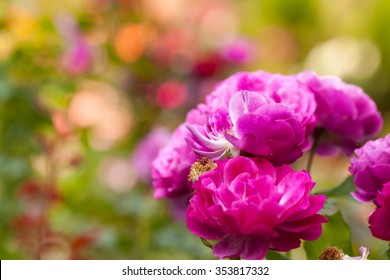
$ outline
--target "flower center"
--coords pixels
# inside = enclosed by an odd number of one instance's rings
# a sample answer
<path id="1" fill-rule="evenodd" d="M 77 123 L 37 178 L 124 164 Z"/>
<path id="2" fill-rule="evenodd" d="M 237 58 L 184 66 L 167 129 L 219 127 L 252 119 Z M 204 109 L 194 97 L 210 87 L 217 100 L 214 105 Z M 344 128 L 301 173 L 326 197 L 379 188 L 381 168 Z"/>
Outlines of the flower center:
<path id="1" fill-rule="evenodd" d="M 199 176 L 203 174 L 216 168 L 217 166 L 218 165 L 211 160 L 205 157 L 203 157 L 192 164 L 189 175 L 189 181 L 191 181 L 193 183 L 198 180 Z"/>

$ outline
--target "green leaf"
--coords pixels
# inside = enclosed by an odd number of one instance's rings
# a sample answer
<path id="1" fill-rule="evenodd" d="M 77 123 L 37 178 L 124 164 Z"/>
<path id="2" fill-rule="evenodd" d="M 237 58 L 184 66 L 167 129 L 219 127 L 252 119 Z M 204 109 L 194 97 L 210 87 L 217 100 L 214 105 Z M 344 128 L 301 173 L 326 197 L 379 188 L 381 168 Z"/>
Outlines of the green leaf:
<path id="1" fill-rule="evenodd" d="M 288 260 L 291 259 L 287 256 L 276 251 L 269 250 L 266 256 L 267 261 L 268 260 Z"/>
<path id="2" fill-rule="evenodd" d="M 339 248 L 343 250 L 345 254 L 352 255 L 352 250 L 351 243 L 350 239 L 351 235 L 349 226 L 344 221 L 340 211 L 331 216 L 328 216 L 328 223 L 323 225 L 323 230 L 322 234 L 318 240 L 312 241 L 305 241 L 304 246 L 307 255 L 307 259 L 318 259 L 321 253 L 326 247 L 330 246 L 334 246 Z"/>
<path id="3" fill-rule="evenodd" d="M 390 260 L 390 248 L 388 249 L 382 253 L 384 255 Z M 390 247 L 390 244 L 389 245 Z"/>
<path id="4" fill-rule="evenodd" d="M 352 176 L 349 176 L 345 181 L 338 186 L 333 189 L 330 190 L 322 193 L 328 197 L 351 197 L 350 193 L 356 190 L 356 188 L 353 182 L 353 180 Z"/>
<path id="5" fill-rule="evenodd" d="M 13 93 L 11 89 L 11 86 L 7 80 L 0 78 L 0 103 L 4 102 L 9 100 Z"/>

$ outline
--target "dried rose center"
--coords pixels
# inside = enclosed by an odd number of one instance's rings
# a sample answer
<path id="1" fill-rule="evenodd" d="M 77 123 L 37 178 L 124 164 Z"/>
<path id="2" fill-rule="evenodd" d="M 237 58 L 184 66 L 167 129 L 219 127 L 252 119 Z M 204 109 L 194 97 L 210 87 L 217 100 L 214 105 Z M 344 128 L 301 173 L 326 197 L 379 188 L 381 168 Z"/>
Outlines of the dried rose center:
<path id="1" fill-rule="evenodd" d="M 327 247 L 321 254 L 319 257 L 320 260 L 343 260 L 344 254 L 342 250 L 336 247 Z"/>
<path id="2" fill-rule="evenodd" d="M 213 161 L 205 157 L 202 158 L 192 164 L 189 175 L 189 181 L 193 182 L 192 183 L 198 180 L 199 176 L 203 174 L 216 168 L 218 166 Z"/>

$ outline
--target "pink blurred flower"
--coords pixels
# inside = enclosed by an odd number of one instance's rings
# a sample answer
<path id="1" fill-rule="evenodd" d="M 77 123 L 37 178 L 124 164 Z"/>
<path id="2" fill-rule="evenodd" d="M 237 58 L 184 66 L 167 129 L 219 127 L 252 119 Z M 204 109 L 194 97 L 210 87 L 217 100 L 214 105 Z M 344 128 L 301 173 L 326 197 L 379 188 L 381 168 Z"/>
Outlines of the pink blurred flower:
<path id="1" fill-rule="evenodd" d="M 60 64 L 63 69 L 70 74 L 75 75 L 79 75 L 87 71 L 91 67 L 92 63 L 92 56 L 91 51 L 88 45 L 84 39 L 80 31 L 76 21 L 73 17 L 64 14 L 57 17 L 55 21 L 56 25 L 58 31 L 62 36 L 66 45 L 67 45 L 66 50 L 60 60 Z"/>
<path id="2" fill-rule="evenodd" d="M 377 202 L 378 208 L 371 214 L 369 218 L 369 222 L 370 226 L 369 227 L 372 234 L 375 237 L 383 240 L 390 241 L 390 181 L 384 185 L 382 190 L 378 192 L 376 200 Z"/>
<path id="3" fill-rule="evenodd" d="M 162 127 L 155 127 L 145 136 L 140 140 L 133 153 L 130 160 L 140 180 L 144 182 L 151 182 L 151 174 L 152 164 L 153 160 L 157 157 L 159 150 L 164 147 L 168 142 L 171 135 L 168 130 Z"/>
<path id="4" fill-rule="evenodd" d="M 187 225 L 192 233 L 203 238 L 218 241 L 213 248 L 213 254 L 221 258 L 238 257 L 246 259 L 263 259 L 270 248 L 279 251 L 288 251 L 300 246 L 300 239 L 309 240 L 315 240 L 322 234 L 322 223 L 328 222 L 325 217 L 316 213 L 323 207 L 326 197 L 322 195 L 309 195 L 315 184 L 307 172 L 294 172 L 289 166 L 275 167 L 265 160 L 239 156 L 235 158 L 217 161 L 217 168 L 202 175 L 193 185 L 195 192 L 190 201 L 190 205 L 187 212 Z"/>
<path id="5" fill-rule="evenodd" d="M 253 56 L 254 54 L 254 49 L 249 40 L 239 39 L 237 39 L 227 44 L 222 48 L 220 52 L 223 59 L 231 63 L 241 65 L 239 64 L 244 64 L 248 63 Z"/>
<path id="6" fill-rule="evenodd" d="M 112 191 L 118 193 L 127 193 L 133 189 L 136 185 L 137 181 L 137 172 L 130 163 L 127 158 L 113 157 L 106 157 L 101 163 L 99 169 L 98 176 L 101 182 L 106 186 Z"/>
<path id="7" fill-rule="evenodd" d="M 223 66 L 221 59 L 219 55 L 215 53 L 211 53 L 200 57 L 195 60 L 194 63 L 194 68 L 193 70 L 194 74 L 200 77 L 207 77 L 215 75 Z"/>
<path id="8" fill-rule="evenodd" d="M 75 75 L 79 75 L 84 73 L 89 70 L 92 64 L 92 60 L 91 51 L 86 43 L 82 38 L 78 38 L 66 51 L 63 55 L 61 59 L 61 65 L 64 70 L 70 74 Z"/>
<path id="9" fill-rule="evenodd" d="M 177 81 L 171 81 L 163 83 L 158 89 L 156 95 L 156 100 L 159 105 L 164 108 L 171 109 L 175 109 L 181 106 L 187 102 L 189 94 L 187 87 L 184 83 Z"/>
<path id="10" fill-rule="evenodd" d="M 123 94 L 107 84 L 93 81 L 85 81 L 80 86 L 79 90 L 73 96 L 68 108 L 68 115 L 70 124 L 76 128 L 90 128 L 89 141 L 93 148 L 100 150 L 108 149 L 123 139 L 128 136 L 133 126 L 133 121 L 132 110 L 128 101 Z"/>

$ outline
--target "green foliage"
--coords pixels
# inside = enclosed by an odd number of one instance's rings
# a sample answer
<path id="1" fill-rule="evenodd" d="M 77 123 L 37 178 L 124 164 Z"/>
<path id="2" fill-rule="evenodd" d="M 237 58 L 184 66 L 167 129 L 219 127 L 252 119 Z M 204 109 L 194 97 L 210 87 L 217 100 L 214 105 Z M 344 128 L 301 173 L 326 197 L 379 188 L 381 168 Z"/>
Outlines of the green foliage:
<path id="1" fill-rule="evenodd" d="M 269 17 L 273 21 L 278 20 L 283 23 L 288 25 L 300 23 L 311 23 L 311 24 L 317 20 L 316 14 L 317 12 L 316 8 L 317 1 L 305 0 L 268 0 L 264 1 L 258 1 L 263 3 L 262 5 L 265 10 L 265 15 Z"/>
<path id="2" fill-rule="evenodd" d="M 326 247 L 330 246 L 334 246 L 339 248 L 343 250 L 345 254 L 351 255 L 352 253 L 350 228 L 345 222 L 340 212 L 338 212 L 333 215 L 327 217 L 329 222 L 323 225 L 323 232 L 320 238 L 314 241 L 304 241 L 304 247 L 308 259 L 314 260 L 318 259 L 321 253 Z"/>
<path id="3" fill-rule="evenodd" d="M 328 191 L 321 193 L 327 196 L 329 198 L 335 197 L 342 198 L 340 197 L 347 198 L 352 198 L 350 194 L 352 192 L 356 190 L 356 188 L 353 182 L 353 180 L 352 176 L 348 176 L 346 180 L 338 186 Z"/>
<path id="4" fill-rule="evenodd" d="M 276 251 L 270 250 L 267 254 L 265 258 L 268 260 L 289 260 L 290 258 L 284 254 L 280 253 Z"/>
<path id="5" fill-rule="evenodd" d="M 386 257 L 390 260 L 390 248 L 389 249 L 388 248 L 385 252 Z M 390 243 L 389 246 L 390 247 Z"/>

